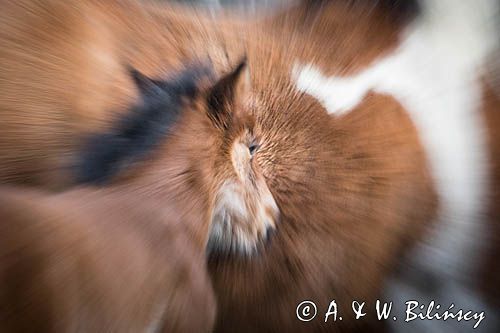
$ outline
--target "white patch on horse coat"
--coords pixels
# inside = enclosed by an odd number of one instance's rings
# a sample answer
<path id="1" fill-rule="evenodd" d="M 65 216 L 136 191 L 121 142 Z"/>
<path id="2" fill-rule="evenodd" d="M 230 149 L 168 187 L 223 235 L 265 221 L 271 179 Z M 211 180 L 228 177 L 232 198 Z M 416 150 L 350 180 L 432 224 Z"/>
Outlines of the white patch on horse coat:
<path id="1" fill-rule="evenodd" d="M 225 251 L 236 250 L 242 253 L 250 253 L 253 247 L 249 239 L 245 238 L 235 224 L 235 219 L 247 221 L 248 213 L 242 194 L 235 183 L 227 181 L 221 187 L 216 196 L 216 200 L 214 210 L 212 214 L 212 225 L 209 240 L 209 247 L 214 248 L 221 248 Z"/>
<path id="2" fill-rule="evenodd" d="M 167 302 L 163 302 L 163 303 L 156 305 L 155 310 L 152 314 L 152 317 L 150 322 L 146 328 L 145 331 L 147 333 L 153 333 L 160 332 L 161 329 L 163 325 L 163 320 L 165 320 L 164 316 L 167 308 Z"/>
<path id="3" fill-rule="evenodd" d="M 237 185 L 231 182 L 226 182 L 221 188 L 218 193 L 214 210 L 214 215 L 218 215 L 220 211 L 224 211 L 234 216 L 238 217 L 242 219 L 246 219 L 248 215 L 248 212 L 246 207 L 244 198 L 242 197 Z M 221 213 L 223 215 L 227 213 Z"/>
<path id="4" fill-rule="evenodd" d="M 495 21 L 500 16 L 496 0 L 433 0 L 427 0 L 422 2 L 423 14 L 406 29 L 401 43 L 395 52 L 377 61 L 370 67 L 353 76 L 347 77 L 325 77 L 314 65 L 295 66 L 292 72 L 298 89 L 317 98 L 331 115 L 340 116 L 356 107 L 370 91 L 392 95 L 405 107 L 417 128 L 428 157 L 440 200 L 439 222 L 433 236 L 414 253 L 414 264 L 445 280 L 461 281 L 472 277 L 486 227 L 482 216 L 487 197 L 486 188 L 488 181 L 488 161 L 483 120 L 479 112 L 481 105 L 481 85 L 479 79 L 483 63 L 498 45 L 499 37 Z"/>
<path id="5" fill-rule="evenodd" d="M 328 78 L 323 75 L 320 70 L 311 65 L 303 66 L 296 65 L 293 71 L 293 75 L 296 79 L 296 84 L 298 89 L 311 95 L 319 100 L 325 108 L 329 114 L 338 116 L 350 111 L 358 105 L 369 91 L 375 88 L 374 84 L 377 79 L 377 72 L 368 71 L 359 76 L 353 78 L 333 77 Z M 374 69 L 379 69 L 376 65 Z"/>

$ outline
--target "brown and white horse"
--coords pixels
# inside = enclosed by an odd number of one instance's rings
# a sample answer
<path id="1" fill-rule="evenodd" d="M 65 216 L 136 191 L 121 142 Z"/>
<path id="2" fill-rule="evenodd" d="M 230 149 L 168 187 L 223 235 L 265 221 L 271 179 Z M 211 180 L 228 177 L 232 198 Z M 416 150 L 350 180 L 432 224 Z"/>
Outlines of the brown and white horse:
<path id="1" fill-rule="evenodd" d="M 499 210 L 498 112 L 499 100 L 487 68 L 498 46 L 498 4 L 493 1 L 377 1 L 359 1 L 307 1 L 260 20 L 246 20 L 221 15 L 219 22 L 195 11 L 113 3 L 33 3 L 28 1 L 9 3 L 1 16 L 0 107 L 5 130 L 0 137 L 2 181 L 66 186 L 71 175 L 60 177 L 76 163 L 84 136 L 106 130 L 137 96 L 123 64 L 128 64 L 156 77 L 189 63 L 209 60 L 213 66 L 217 83 L 193 103 L 195 112 L 182 113 L 170 136 L 116 180 L 125 191 L 183 205 L 179 215 L 188 213 L 193 203 L 202 203 L 211 226 L 209 267 L 218 301 L 217 332 L 343 331 L 377 323 L 372 312 L 363 320 L 355 320 L 350 310 L 352 300 L 366 301 L 368 309 L 384 294 L 399 304 L 408 297 L 429 298 L 484 310 L 486 306 L 477 290 L 482 255 L 495 240 L 489 224 L 498 230 Z M 316 302 L 319 316 L 307 323 L 296 319 L 296 306 L 306 299 Z M 326 323 L 324 316 L 332 299 L 337 301 L 344 320 Z M 499 281 L 494 269 L 486 269 L 485 287 Z M 494 311 L 480 327 L 494 328 Z M 390 325 L 404 329 L 416 324 L 399 321 Z M 388 278 L 399 264 L 400 271 L 391 283 Z M 247 66 L 238 65 L 245 54 Z M 432 290 L 422 281 L 433 281 Z M 265 243 L 272 228 L 275 234 Z M 448 323 L 433 322 L 439 328 Z"/>

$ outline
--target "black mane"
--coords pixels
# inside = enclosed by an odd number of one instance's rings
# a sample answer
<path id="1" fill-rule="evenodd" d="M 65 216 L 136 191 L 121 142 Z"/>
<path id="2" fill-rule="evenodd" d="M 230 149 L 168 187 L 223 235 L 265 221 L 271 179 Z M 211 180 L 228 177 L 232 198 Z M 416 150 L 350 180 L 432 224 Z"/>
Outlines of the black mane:
<path id="1" fill-rule="evenodd" d="M 107 132 L 96 134 L 88 138 L 83 150 L 80 155 L 76 168 L 76 182 L 82 184 L 88 183 L 99 184 L 106 183 L 121 170 L 130 164 L 137 161 L 153 150 L 156 145 L 168 134 L 170 129 L 184 108 L 184 100 L 193 99 L 197 93 L 199 80 L 202 75 L 207 73 L 206 68 L 201 66 L 192 66 L 169 79 L 163 80 L 153 80 L 145 76 L 133 68 L 129 69 L 130 74 L 136 85 L 140 94 L 140 99 L 138 103 L 132 106 L 127 114 L 117 121 L 115 126 Z"/>
<path id="2" fill-rule="evenodd" d="M 348 0 L 350 1 L 342 0 L 301 0 L 309 9 L 317 10 L 321 10 L 322 6 L 334 2 L 341 2 L 343 1 L 353 5 L 362 5 L 377 6 L 394 20 L 398 22 L 405 22 L 418 16 L 421 12 L 421 0 Z"/>

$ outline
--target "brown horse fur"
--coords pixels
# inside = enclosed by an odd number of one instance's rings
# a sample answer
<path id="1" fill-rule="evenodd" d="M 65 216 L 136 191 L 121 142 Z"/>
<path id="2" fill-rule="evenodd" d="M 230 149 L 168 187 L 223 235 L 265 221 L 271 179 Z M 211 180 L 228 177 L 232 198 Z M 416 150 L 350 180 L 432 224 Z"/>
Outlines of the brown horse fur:
<path id="1" fill-rule="evenodd" d="M 416 238 L 425 223 L 432 219 L 436 203 L 423 152 L 413 125 L 401 106 L 389 96 L 374 95 L 349 116 L 342 119 L 332 119 L 316 101 L 305 95 L 296 92 L 288 74 L 293 64 L 288 52 L 299 52 L 300 42 L 282 41 L 280 21 L 274 21 L 271 30 L 267 25 L 251 27 L 255 38 L 244 38 L 251 79 L 251 93 L 243 94 L 240 106 L 229 111 L 254 115 L 253 135 L 259 146 L 254 156 L 254 161 L 265 177 L 282 213 L 274 238 L 257 255 L 247 259 L 213 255 L 210 265 L 220 311 L 217 329 L 221 331 L 286 331 L 352 328 L 370 321 L 355 321 L 346 313 L 341 323 L 325 324 L 319 320 L 305 325 L 295 318 L 295 308 L 301 300 L 310 298 L 316 300 L 320 309 L 326 309 L 331 298 L 335 298 L 342 308 L 349 308 L 351 299 L 361 299 L 371 302 L 379 295 L 384 278 L 411 239 Z M 192 201 L 194 189 L 204 188 L 210 194 L 217 193 L 212 184 L 214 177 L 220 183 L 227 175 L 214 176 L 209 166 L 224 162 L 228 171 L 226 141 L 234 142 L 232 135 L 221 137 L 214 132 L 214 124 L 201 113 L 185 113 L 164 145 L 158 149 L 153 160 L 131 173 L 141 176 L 130 175 L 123 186 L 138 188 L 145 193 L 161 195 L 186 202 Z M 203 48 L 194 41 L 201 54 L 208 53 L 216 63 L 220 53 L 228 52 L 227 66 L 236 66 L 242 51 L 233 29 L 217 31 L 217 37 L 207 37 L 208 41 L 218 41 Z M 384 16 L 375 10 L 371 15 L 365 14 L 369 24 Z M 338 71 L 343 71 L 346 65 L 338 49 Z M 390 22 L 382 21 L 381 25 L 390 30 Z M 386 47 L 390 48 L 398 41 L 395 37 Z M 263 38 L 266 28 L 272 37 Z M 338 10 L 349 12 L 349 8 L 339 6 Z M 364 37 L 364 31 L 354 30 Z M 378 56 L 374 49 L 370 57 Z M 284 44 L 289 48 L 278 47 Z"/>
<path id="2" fill-rule="evenodd" d="M 379 58 L 398 47 L 400 34 L 410 18 L 404 6 L 387 14 L 386 5 L 399 1 L 360 2 L 307 1 L 280 14 L 255 22 L 223 17 L 216 23 L 197 12 L 110 2 L 105 3 L 10 2 L 1 15 L 1 48 L 0 99 L 5 130 L 1 138 L 1 179 L 59 187 L 68 183 L 59 173 L 71 164 L 83 133 L 105 130 L 121 110 L 127 109 L 137 96 L 122 64 L 127 63 L 155 78 L 194 60 L 211 59 L 217 74 L 238 73 L 239 59 L 246 53 L 250 79 L 246 84 L 243 76 L 229 82 L 242 87 L 222 91 L 241 91 L 214 107 L 223 118 L 207 116 L 207 98 L 195 102 L 195 112 L 183 113 L 169 137 L 142 163 L 116 179 L 117 189 L 178 205 L 181 218 L 196 206 L 204 208 L 207 222 L 214 215 L 227 222 L 219 205 L 228 189 L 246 199 L 249 183 L 269 190 L 280 211 L 280 220 L 268 245 L 260 244 L 257 255 L 245 257 L 214 250 L 209 266 L 218 302 L 217 332 L 262 332 L 331 331 L 360 328 L 371 320 L 354 320 L 347 310 L 342 321 L 325 323 L 321 316 L 308 323 L 299 322 L 295 316 L 296 305 L 307 299 L 315 300 L 320 314 L 326 311 L 330 300 L 335 299 L 341 309 L 349 309 L 352 299 L 366 300 L 368 308 L 381 293 L 384 281 L 409 247 L 422 237 L 427 226 L 435 216 L 439 203 L 428 167 L 428 161 L 414 123 L 403 106 L 392 96 L 371 92 L 349 113 L 342 117 L 331 117 L 316 99 L 298 91 L 290 76 L 296 61 L 313 62 L 328 75 L 347 75 L 360 72 Z M 222 250 L 232 247 L 226 238 L 212 235 Z M 240 186 L 238 192 L 223 186 L 228 178 Z M 242 182 L 241 175 L 254 179 L 255 174 L 264 176 L 262 181 Z M 231 228 L 245 226 L 239 219 L 232 219 Z M 255 149 L 251 159 L 243 147 Z"/>
<path id="3" fill-rule="evenodd" d="M 500 85 L 495 85 L 493 83 L 485 83 L 484 97 L 484 116 L 487 121 L 488 127 L 488 142 L 490 149 L 490 155 L 492 159 L 492 173 L 494 176 L 492 183 L 489 185 L 491 189 L 491 199 L 490 197 L 488 216 L 491 226 L 492 232 L 486 237 L 488 249 L 485 254 L 483 269 L 481 273 L 484 293 L 495 307 L 500 310 L 500 293 L 498 286 L 500 282 L 500 267 L 498 264 L 498 260 L 500 253 L 500 174 L 500 130 L 500 114 L 499 110 L 500 100 L 500 95 L 494 91 L 494 88 L 500 88 Z"/>
<path id="4" fill-rule="evenodd" d="M 181 45 L 188 45 L 195 34 L 190 31 L 190 26 L 196 26 L 198 21 L 189 22 L 181 16 L 159 24 L 160 20 L 154 12 L 133 2 L 109 1 L 22 1 L 2 1 L 1 26 L 0 39 L 2 47 L 0 51 L 0 87 L 1 115 L 4 126 L 0 140 L 0 179 L 4 182 L 12 182 L 42 186 L 55 189 L 67 187 L 71 180 L 69 170 L 74 163 L 75 155 L 87 134 L 109 128 L 111 123 L 136 100 L 137 92 L 127 70 L 130 66 L 153 76 L 160 76 L 182 67 L 187 62 L 197 60 L 189 46 L 182 48 L 172 47 L 172 41 L 177 41 Z M 201 30 L 198 34 L 201 40 L 204 34 Z"/>
<path id="5" fill-rule="evenodd" d="M 137 201 L 137 196 L 110 190 L 81 189 L 57 195 L 19 189 L 4 187 L 0 190 L 0 332 L 114 332 L 210 332 L 215 318 L 215 298 L 206 269 L 204 246 L 190 237 L 192 230 L 201 230 L 196 224 L 201 218 L 201 212 L 192 211 L 191 216 L 179 217 L 175 208 L 165 202 Z"/>
<path id="6" fill-rule="evenodd" d="M 29 2 L 7 2 L 2 17 L 4 29 L 0 37 L 3 45 L 0 58 L 3 67 L 0 103 L 2 107 L 1 115 L 5 130 L 0 138 L 0 178 L 5 182 L 20 182 L 54 188 L 66 187 L 71 181 L 71 172 L 78 163 L 79 154 L 91 133 L 101 133 L 111 128 L 122 112 L 138 98 L 126 68 L 130 66 L 147 72 L 153 66 L 158 77 L 158 59 L 165 60 L 161 65 L 170 72 L 183 67 L 185 62 L 206 62 L 206 54 L 195 55 L 196 46 L 187 43 L 197 36 L 204 41 L 205 31 L 182 33 L 191 26 L 204 26 L 199 22 L 191 22 L 187 26 L 184 17 L 171 17 L 171 25 L 159 25 L 161 17 L 154 20 L 154 12 L 131 3 L 131 8 L 120 2 L 104 4 L 99 2 L 66 2 L 52 1 L 38 3 Z M 215 171 L 209 184 L 197 190 L 213 189 L 214 195 L 212 217 L 215 221 L 211 247 L 247 253 L 252 251 L 258 241 L 265 238 L 268 229 L 272 229 L 279 214 L 275 203 L 260 172 L 249 164 L 254 164 L 248 151 L 242 148 L 255 144 L 251 127 L 237 125 L 238 121 L 225 115 L 225 108 L 233 107 L 231 98 L 224 95 L 233 90 L 230 82 L 222 81 L 214 87 L 211 95 L 206 97 L 213 115 L 210 127 L 217 128 L 217 146 L 224 148 L 216 153 Z M 223 69 L 217 54 L 210 60 L 220 74 Z M 245 94 L 245 77 L 235 88 L 235 94 Z M 27 76 L 34 78 L 21 86 L 18 81 Z M 225 226 L 230 219 L 237 221 L 230 230 Z M 232 81 L 239 79 L 239 73 L 225 79 Z M 252 122 L 248 115 L 242 115 L 245 123 Z M 149 30 L 145 30 L 144 22 L 148 22 Z M 185 49 L 178 49 L 177 45 L 186 45 Z M 63 45 L 52 46 L 52 41 Z M 174 39 L 180 44 L 171 45 Z"/>
<path id="7" fill-rule="evenodd" d="M 105 146 L 97 156 L 87 155 L 83 162 L 95 166 L 98 160 L 116 156 L 114 145 L 119 144 L 118 152 L 128 158 L 131 154 L 120 146 L 123 140 L 133 153 L 144 148 L 143 135 L 150 139 L 152 132 L 164 123 L 177 129 L 159 134 L 169 139 L 162 140 L 159 155 L 146 157 L 150 163 L 137 166 L 141 173 L 126 181 L 119 179 L 105 190 L 81 189 L 54 195 L 25 193 L 18 190 L 5 191 L 2 196 L 6 209 L 0 217 L 7 225 L 3 234 L 6 247 L 0 265 L 4 270 L 2 284 L 7 293 L 2 300 L 8 314 L 1 323 L 6 330 L 33 329 L 39 321 L 45 320 L 41 331 L 92 330 L 138 331 L 151 324 L 154 329 L 183 332 L 211 330 L 215 306 L 202 261 L 207 245 L 213 253 L 251 252 L 258 241 L 264 237 L 269 225 L 260 225 L 259 221 L 273 223 L 278 209 L 252 157 L 256 149 L 252 115 L 239 111 L 239 103 L 234 102 L 247 92 L 244 77 L 246 63 L 242 60 L 235 70 L 213 82 L 210 75 L 199 77 L 189 68 L 167 81 L 152 80 L 137 73 L 135 77 L 139 87 L 142 107 L 132 110 L 132 118 L 127 118 L 107 136 L 97 134 L 98 142 Z M 55 278 L 37 289 L 33 276 L 44 275 L 47 269 Z M 32 256 L 43 263 L 39 271 L 24 271 Z M 118 274 L 130 290 L 127 294 L 122 288 L 115 288 L 112 274 Z M 75 289 L 74 294 L 54 289 L 61 283 L 59 279 L 66 279 L 69 287 Z M 80 286 L 78 281 L 80 273 L 99 279 Z M 22 278 L 21 294 L 12 286 L 14 275 Z M 91 253 L 90 264 L 80 263 L 80 252 Z M 32 239 L 38 236 L 45 241 L 25 246 L 24 238 Z M 11 230 L 10 225 L 41 225 L 33 231 L 28 227 Z M 44 309 L 38 292 L 54 306 Z M 154 243 L 137 243 L 136 239 L 154 237 Z M 209 87 L 204 90 L 193 92 L 195 82 Z M 192 265 L 192 281 L 185 276 L 187 265 Z M 141 254 L 137 260 L 129 259 L 130 251 Z M 148 258 L 159 250 L 167 256 Z M 34 323 L 21 320 L 25 315 L 38 321 Z M 193 312 L 200 317 L 194 321 L 188 319 Z M 124 270 L 119 270 L 124 261 L 131 265 Z M 66 301 L 75 306 L 66 313 Z M 134 314 L 143 303 L 151 305 Z M 147 290 L 142 301 L 136 294 Z M 9 305 L 13 299 L 21 299 L 21 303 Z M 146 229 L 129 229 L 144 224 Z M 96 177 L 92 173 L 86 181 L 92 181 Z M 34 306 L 23 306 L 26 299 Z M 251 226 L 245 220 L 249 218 L 255 222 Z M 211 73 L 202 67 L 197 72 Z M 73 260 L 82 264 L 75 268 Z M 171 124 L 176 118 L 180 119 L 176 125 Z M 111 309 L 102 313 L 101 307 Z M 166 114 L 158 119 L 158 112 Z M 125 241 L 119 241 L 123 232 Z M 97 146 L 91 141 L 90 149 Z M 133 177 L 125 172 L 124 178 Z M 120 159 L 110 161 L 120 164 Z M 161 230 L 165 223 L 168 230 Z M 54 260 L 59 264 L 51 267 Z"/>

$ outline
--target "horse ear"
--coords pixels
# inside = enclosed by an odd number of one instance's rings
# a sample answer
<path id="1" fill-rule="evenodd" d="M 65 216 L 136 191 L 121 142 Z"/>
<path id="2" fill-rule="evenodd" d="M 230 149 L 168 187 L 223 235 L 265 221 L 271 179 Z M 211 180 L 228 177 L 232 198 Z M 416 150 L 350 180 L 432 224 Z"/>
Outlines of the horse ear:
<path id="1" fill-rule="evenodd" d="M 153 93 L 158 93 L 163 90 L 161 86 L 163 82 L 161 81 L 154 80 L 148 77 L 136 69 L 132 67 L 128 67 L 129 74 L 138 90 L 139 90 L 140 96 L 144 96 L 149 95 Z"/>
<path id="2" fill-rule="evenodd" d="M 244 99 L 250 90 L 250 77 L 245 57 L 231 72 L 223 76 L 209 89 L 207 100 L 208 110 L 208 115 L 216 127 L 222 129 L 227 129 L 233 116 L 235 106 Z"/>

